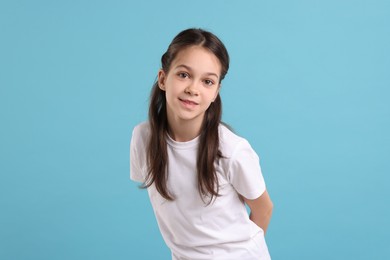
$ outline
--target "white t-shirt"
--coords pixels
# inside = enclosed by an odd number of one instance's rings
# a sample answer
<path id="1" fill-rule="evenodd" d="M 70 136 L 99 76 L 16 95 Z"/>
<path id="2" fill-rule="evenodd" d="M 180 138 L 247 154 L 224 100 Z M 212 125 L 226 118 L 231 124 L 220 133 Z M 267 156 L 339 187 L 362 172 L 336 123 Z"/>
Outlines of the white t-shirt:
<path id="1" fill-rule="evenodd" d="M 177 142 L 167 136 L 168 164 L 168 177 L 167 186 L 170 193 L 176 198 L 172 201 L 165 200 L 158 192 L 153 184 L 148 189 L 150 199 L 162 235 L 167 245 L 172 250 L 172 259 L 178 259 L 199 260 L 203 259 L 228 260 L 249 260 L 270 259 L 263 230 L 250 220 L 244 203 L 239 194 L 248 199 L 257 199 L 266 189 L 259 162 L 258 156 L 246 140 L 236 135 L 224 126 L 219 125 L 220 150 L 223 156 L 216 165 L 219 183 L 219 195 L 210 205 L 206 205 L 200 197 L 197 184 L 197 173 L 196 162 L 199 137 L 187 142 Z M 134 127 L 130 150 L 130 179 L 139 182 L 144 182 L 147 172 L 146 150 L 150 132 L 148 123 L 146 122 Z"/>

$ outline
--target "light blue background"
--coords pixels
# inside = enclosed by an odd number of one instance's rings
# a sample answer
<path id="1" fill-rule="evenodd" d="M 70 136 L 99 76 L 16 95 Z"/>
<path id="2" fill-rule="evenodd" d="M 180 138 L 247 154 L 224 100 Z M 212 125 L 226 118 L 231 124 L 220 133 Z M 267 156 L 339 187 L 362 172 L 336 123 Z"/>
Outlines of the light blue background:
<path id="1" fill-rule="evenodd" d="M 0 259 L 170 259 L 170 254 L 162 240 L 145 190 L 140 190 L 129 179 L 129 145 L 131 130 L 138 123 L 146 119 L 149 92 L 159 68 L 161 56 L 174 36 L 183 29 L 194 26 L 211 30 L 223 40 L 231 54 L 231 69 L 223 84 L 224 121 L 249 140 L 260 156 L 264 175 L 276 209 L 266 238 L 273 259 L 386 259 L 390 254 L 389 240 L 390 226 L 389 193 L 390 173 L 390 1 L 345 1 L 176 1 L 4 1 L 0 1 L 0 173 Z"/>

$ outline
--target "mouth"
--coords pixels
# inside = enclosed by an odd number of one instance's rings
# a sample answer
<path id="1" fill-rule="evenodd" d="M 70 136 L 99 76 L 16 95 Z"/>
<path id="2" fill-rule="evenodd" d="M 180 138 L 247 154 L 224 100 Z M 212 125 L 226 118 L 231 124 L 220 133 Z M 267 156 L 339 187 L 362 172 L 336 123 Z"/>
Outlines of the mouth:
<path id="1" fill-rule="evenodd" d="M 191 100 L 185 99 L 183 99 L 179 98 L 179 99 L 182 103 L 186 105 L 189 105 L 194 106 L 199 104 Z"/>

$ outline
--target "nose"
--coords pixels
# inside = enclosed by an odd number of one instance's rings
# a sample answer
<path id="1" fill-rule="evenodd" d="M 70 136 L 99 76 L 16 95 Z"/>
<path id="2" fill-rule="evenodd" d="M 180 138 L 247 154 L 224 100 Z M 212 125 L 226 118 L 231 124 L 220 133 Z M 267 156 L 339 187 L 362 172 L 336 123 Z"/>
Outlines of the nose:
<path id="1" fill-rule="evenodd" d="M 190 95 L 193 96 L 198 96 L 199 94 L 199 92 L 198 87 L 197 87 L 195 82 L 193 82 L 187 86 L 184 91 L 185 91 L 185 93 Z"/>

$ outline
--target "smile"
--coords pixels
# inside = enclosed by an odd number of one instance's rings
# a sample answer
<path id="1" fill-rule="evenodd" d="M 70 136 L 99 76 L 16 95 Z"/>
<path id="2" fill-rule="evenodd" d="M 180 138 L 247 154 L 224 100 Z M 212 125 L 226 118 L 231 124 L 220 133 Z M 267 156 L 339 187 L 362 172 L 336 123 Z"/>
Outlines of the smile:
<path id="1" fill-rule="evenodd" d="M 190 100 L 185 99 L 181 99 L 179 98 L 180 101 L 183 105 L 191 107 L 198 105 L 199 104 L 195 102 Z"/>

